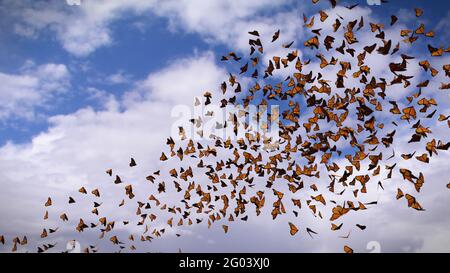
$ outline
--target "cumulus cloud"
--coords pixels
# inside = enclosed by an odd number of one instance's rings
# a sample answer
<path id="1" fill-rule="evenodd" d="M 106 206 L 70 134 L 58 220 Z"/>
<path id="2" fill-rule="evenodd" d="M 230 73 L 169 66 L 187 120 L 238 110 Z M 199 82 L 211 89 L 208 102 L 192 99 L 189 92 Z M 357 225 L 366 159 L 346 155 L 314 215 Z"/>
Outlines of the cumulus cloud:
<path id="1" fill-rule="evenodd" d="M 100 47 L 109 45 L 115 41 L 110 27 L 113 22 L 122 18 L 127 14 L 131 13 L 137 16 L 145 14 L 151 14 L 169 19 L 169 28 L 173 31 L 180 30 L 200 34 L 206 41 L 225 44 L 241 50 L 247 50 L 247 31 L 257 27 L 262 33 L 273 33 L 275 25 L 283 29 L 285 39 L 291 39 L 295 37 L 296 32 L 300 30 L 299 17 L 296 12 L 288 12 L 282 9 L 290 0 L 276 1 L 231 1 L 170 1 L 116 0 L 84 1 L 78 6 L 66 6 L 63 1 L 24 1 L 18 2 L 9 0 L 2 3 L 2 9 L 15 18 L 14 29 L 17 34 L 29 37 L 35 37 L 43 30 L 50 30 L 56 33 L 56 37 L 67 51 L 77 56 L 84 56 L 88 55 Z M 273 14 L 269 16 L 261 16 L 260 11 L 271 9 Z"/>
<path id="2" fill-rule="evenodd" d="M 34 117 L 36 107 L 42 106 L 56 95 L 66 91 L 70 84 L 70 74 L 67 68 L 64 64 L 56 64 L 50 63 L 37 66 L 32 63 L 27 63 L 19 73 L 15 74 L 4 73 L 0 72 L 0 82 L 2 82 L 0 89 L 0 120 L 4 120 L 10 118 L 30 118 Z"/>
<path id="3" fill-rule="evenodd" d="M 124 71 L 119 71 L 119 72 L 109 75 L 106 79 L 107 83 L 112 84 L 120 84 L 127 83 L 131 81 L 130 76 L 123 72 Z"/>

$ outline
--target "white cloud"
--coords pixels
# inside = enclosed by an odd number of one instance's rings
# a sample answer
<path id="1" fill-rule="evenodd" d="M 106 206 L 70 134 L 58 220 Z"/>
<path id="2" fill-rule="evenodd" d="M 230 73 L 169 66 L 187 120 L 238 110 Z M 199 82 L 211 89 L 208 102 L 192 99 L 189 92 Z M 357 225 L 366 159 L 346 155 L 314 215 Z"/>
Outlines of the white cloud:
<path id="1" fill-rule="evenodd" d="M 201 55 L 196 55 L 187 59 L 176 60 L 166 67 L 156 72 L 151 74 L 145 79 L 139 82 L 135 92 L 126 94 L 128 96 L 140 94 L 140 99 L 161 101 L 174 104 L 178 104 L 183 103 L 188 104 L 193 103 L 194 94 L 201 95 L 206 91 L 213 92 L 219 89 L 221 83 L 224 79 L 226 74 L 224 70 L 218 68 L 214 61 L 214 56 L 211 52 Z"/>
<path id="2" fill-rule="evenodd" d="M 118 84 L 125 83 L 129 82 L 129 76 L 125 75 L 123 72 L 119 72 L 108 76 L 107 81 L 113 84 Z"/>
<path id="3" fill-rule="evenodd" d="M 6 119 L 12 117 L 19 117 L 32 118 L 35 113 L 35 108 L 44 104 L 57 94 L 66 91 L 69 85 L 70 74 L 66 66 L 62 64 L 56 64 L 51 63 L 38 66 L 32 64 L 27 64 L 20 73 L 16 74 L 0 73 L 0 81 L 2 84 L 0 87 L 0 119 Z"/>
<path id="4" fill-rule="evenodd" d="M 257 29 L 263 37 L 262 41 L 267 41 L 278 28 L 283 29 L 279 40 L 291 40 L 296 37 L 297 31 L 302 31 L 300 17 L 297 10 L 289 12 L 284 11 L 279 8 L 291 1 L 209 1 L 205 3 L 204 1 L 193 1 L 185 0 L 183 1 L 162 1 L 160 7 L 154 11 L 158 15 L 169 18 L 171 29 L 181 29 L 186 31 L 200 34 L 207 40 L 214 42 L 218 42 L 230 46 L 235 50 L 248 51 L 248 40 L 249 36 L 246 32 Z M 270 16 L 258 14 L 262 11 L 271 12 Z"/>
<path id="5" fill-rule="evenodd" d="M 255 1 L 235 1 L 231 0 L 223 1 L 170 1 L 116 0 L 100 0 L 96 1 L 84 1 L 80 6 L 68 6 L 61 2 L 26 1 L 21 4 L 13 1 L 6 1 L 3 5 L 11 10 L 10 15 L 17 18 L 14 27 L 15 33 L 28 37 L 35 37 L 40 31 L 49 29 L 55 32 L 58 40 L 67 51 L 77 56 L 84 56 L 88 55 L 100 47 L 110 45 L 114 40 L 110 25 L 128 13 L 139 15 L 151 13 L 155 15 L 169 19 L 169 28 L 173 30 L 181 30 L 199 34 L 204 37 L 206 41 L 223 43 L 247 51 L 247 32 L 256 27 L 263 33 L 271 34 L 275 31 L 274 26 L 283 28 L 283 39 L 292 39 L 300 28 L 299 17 L 296 12 L 283 12 L 282 7 L 290 0 L 282 1 Z M 260 11 L 273 11 L 271 17 L 259 15 Z"/>

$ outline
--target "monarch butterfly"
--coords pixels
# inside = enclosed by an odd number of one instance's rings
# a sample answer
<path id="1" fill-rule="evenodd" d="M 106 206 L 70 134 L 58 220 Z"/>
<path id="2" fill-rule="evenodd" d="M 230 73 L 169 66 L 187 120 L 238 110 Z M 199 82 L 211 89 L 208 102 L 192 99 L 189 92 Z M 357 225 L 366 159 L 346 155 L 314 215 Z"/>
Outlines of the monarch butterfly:
<path id="1" fill-rule="evenodd" d="M 423 10 L 419 8 L 415 8 L 415 15 L 416 17 L 420 17 L 423 13 Z"/>
<path id="2" fill-rule="evenodd" d="M 48 207 L 52 205 L 52 200 L 49 196 L 45 204 L 45 207 Z"/>
<path id="3" fill-rule="evenodd" d="M 117 174 L 114 182 L 115 184 L 119 184 L 123 182 L 122 181 L 121 179 Z"/>
<path id="4" fill-rule="evenodd" d="M 330 219 L 330 221 L 332 221 L 336 220 L 347 213 L 348 213 L 349 209 L 347 208 L 343 208 L 343 207 L 338 205 L 332 209 L 332 215 Z"/>
<path id="5" fill-rule="evenodd" d="M 328 14 L 322 10 L 320 10 L 319 13 L 320 17 L 320 21 L 323 22 L 328 18 Z"/>
<path id="6" fill-rule="evenodd" d="M 110 239 L 111 242 L 116 245 L 120 243 L 117 237 L 118 236 L 112 236 Z"/>
<path id="7" fill-rule="evenodd" d="M 344 252 L 350 254 L 354 252 L 353 249 L 346 245 L 344 247 Z"/>
<path id="8" fill-rule="evenodd" d="M 131 167 L 132 167 L 136 166 L 136 162 L 135 162 L 134 158 L 131 158 L 129 165 Z"/>
<path id="9" fill-rule="evenodd" d="M 429 163 L 429 159 L 427 154 L 425 153 L 419 156 L 416 156 L 416 159 L 422 162 Z"/>
<path id="10" fill-rule="evenodd" d="M 306 228 L 306 230 L 308 234 L 308 236 L 309 234 L 312 239 L 312 235 L 310 234 L 316 234 L 317 236 L 318 233 L 309 228 Z"/>
<path id="11" fill-rule="evenodd" d="M 431 55 L 432 56 L 436 56 L 434 57 L 441 56 L 442 56 L 443 52 L 444 52 L 443 47 L 435 48 L 429 44 L 428 43 L 428 47 L 427 45 L 429 51 Z"/>
<path id="12" fill-rule="evenodd" d="M 84 222 L 83 219 L 80 218 L 80 220 L 76 228 L 76 230 L 80 232 L 84 231 L 85 228 L 89 228 L 88 227 Z"/>
<path id="13" fill-rule="evenodd" d="M 60 215 L 60 219 L 63 221 L 68 221 L 68 218 L 66 214 L 64 213 Z"/>
<path id="14" fill-rule="evenodd" d="M 403 191 L 399 188 L 398 187 L 397 192 L 396 198 L 397 200 L 403 197 L 404 195 Z"/>
<path id="15" fill-rule="evenodd" d="M 409 194 L 406 194 L 405 197 L 406 198 L 408 203 L 408 207 L 410 207 L 416 210 L 422 211 L 424 210 L 420 204 L 416 201 L 416 198 Z"/>
<path id="16" fill-rule="evenodd" d="M 315 36 L 311 38 L 305 42 L 304 41 L 304 46 L 308 47 L 313 48 L 313 47 L 317 49 L 319 48 L 319 40 L 317 36 Z"/>
<path id="17" fill-rule="evenodd" d="M 44 228 L 40 236 L 42 238 L 46 238 L 48 235 L 46 228 L 45 230 Z"/>
<path id="18" fill-rule="evenodd" d="M 280 33 L 280 30 L 278 30 L 273 34 L 272 38 L 272 42 L 276 41 L 279 37 Z"/>
<path id="19" fill-rule="evenodd" d="M 227 225 L 222 225 L 222 227 L 224 231 L 224 233 L 227 233 L 229 228 Z"/>
<path id="20" fill-rule="evenodd" d="M 322 194 L 316 196 L 315 197 L 313 196 L 310 197 L 314 199 L 314 200 L 319 202 L 323 204 L 324 205 L 326 205 L 326 202 L 323 196 L 322 195 Z"/>
<path id="21" fill-rule="evenodd" d="M 100 191 L 97 189 L 93 189 L 95 190 L 91 190 L 93 191 L 91 192 L 94 196 L 99 197 L 100 197 Z"/>
<path id="22" fill-rule="evenodd" d="M 293 236 L 298 232 L 298 228 L 293 224 L 294 223 L 288 222 L 290 229 L 290 235 Z"/>

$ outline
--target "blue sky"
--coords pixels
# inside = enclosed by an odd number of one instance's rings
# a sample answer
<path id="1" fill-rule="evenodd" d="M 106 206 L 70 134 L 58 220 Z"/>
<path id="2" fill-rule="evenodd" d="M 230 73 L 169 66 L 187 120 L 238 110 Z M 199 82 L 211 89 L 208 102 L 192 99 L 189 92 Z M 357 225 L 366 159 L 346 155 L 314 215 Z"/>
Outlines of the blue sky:
<path id="1" fill-rule="evenodd" d="M 341 5 L 361 4 L 351 11 L 341 7 L 331 11 L 328 1 L 320 0 L 318 5 L 312 6 L 311 1 L 271 0 L 231 1 L 164 1 L 124 0 L 103 1 L 81 0 L 81 6 L 69 6 L 62 0 L 37 1 L 29 0 L 5 0 L 0 2 L 0 122 L 0 181 L 3 190 L 0 194 L 0 219 L 0 230 L 12 235 L 16 231 L 33 233 L 41 227 L 41 210 L 34 205 L 46 200 L 49 192 L 56 192 L 55 203 L 82 185 L 92 189 L 108 182 L 103 171 L 108 168 L 118 169 L 131 181 L 141 181 L 148 171 L 147 166 L 166 168 L 158 159 L 173 122 L 170 110 L 176 105 L 191 105 L 191 99 L 207 90 L 217 94 L 221 82 L 228 78 L 227 68 L 235 72 L 239 69 L 220 62 L 220 57 L 231 50 L 241 55 L 248 54 L 248 31 L 258 29 L 264 39 L 269 39 L 277 29 L 281 30 L 281 42 L 295 41 L 294 48 L 299 48 L 302 57 L 312 59 L 312 66 L 317 66 L 317 58 L 301 45 L 311 35 L 303 29 L 302 13 L 312 16 L 322 9 L 334 16 L 357 19 L 364 14 L 366 22 L 381 21 L 388 26 L 391 14 L 397 14 L 399 21 L 393 30 L 398 31 L 402 25 L 412 28 L 422 22 L 437 34 L 432 44 L 448 47 L 450 20 L 450 3 L 443 1 L 391 1 L 380 6 L 370 6 L 364 1 L 346 1 Z M 366 243 L 371 240 L 380 241 L 385 251 L 450 251 L 448 227 L 450 220 L 439 216 L 449 212 L 444 208 L 448 201 L 439 204 L 433 200 L 450 200 L 440 187 L 441 173 L 448 169 L 449 152 L 443 153 L 441 159 L 424 173 L 435 184 L 424 190 L 423 203 L 430 209 L 424 217 L 398 207 L 390 197 L 378 193 L 369 197 L 385 203 L 372 213 L 350 220 L 356 222 L 371 221 L 374 228 L 367 231 L 369 235 L 355 234 L 351 241 L 356 249 L 366 251 Z M 153 250 L 176 251 L 179 247 L 193 251 L 340 251 L 343 243 L 330 235 L 323 235 L 320 241 L 290 238 L 283 228 L 265 217 L 237 227 L 233 237 L 224 237 L 221 231 L 196 228 L 182 231 L 187 238 L 180 242 L 171 237 L 164 243 L 156 242 Z M 449 115 L 448 92 L 435 92 L 439 84 L 447 79 L 441 74 L 431 85 L 435 90 L 429 92 L 443 103 L 443 114 Z M 385 76 L 385 64 L 398 59 L 388 57 L 372 60 L 373 70 Z M 423 59 L 427 54 L 425 41 L 420 40 L 415 48 L 401 48 Z M 131 155 L 146 167 L 132 172 L 125 168 Z M 438 125 L 435 133 L 444 140 L 449 138 L 446 128 Z M 267 55 L 284 54 L 276 46 L 267 45 Z M 418 20 L 414 15 L 414 7 L 423 7 L 424 15 Z M 450 61 L 447 56 L 433 64 L 437 68 Z M 402 142 L 398 147 L 398 154 L 409 149 Z M 318 224 L 314 227 L 324 233 L 329 227 Z M 395 195 L 396 187 L 386 187 L 386 193 Z M 306 215 L 304 220 L 314 225 L 314 217 Z M 62 238 L 76 236 L 65 229 Z M 279 237 L 271 237 L 274 232 L 285 232 Z M 424 168 L 408 162 L 410 168 Z M 279 73 L 276 79 L 283 79 L 286 75 Z M 250 85 L 248 76 L 242 81 Z M 110 189 L 109 196 L 114 196 L 114 189 Z M 29 219 L 30 226 L 22 219 Z M 114 212 L 116 207 L 106 208 Z"/>
<path id="2" fill-rule="evenodd" d="M 31 39 L 17 35 L 13 30 L 12 22 L 8 23 L 1 35 L 3 49 L 0 54 L 0 68 L 3 73 L 17 73 L 27 60 L 31 60 L 36 63 L 62 63 L 67 65 L 71 73 L 71 92 L 65 97 L 60 99 L 51 108 L 41 111 L 45 115 L 68 114 L 87 105 L 96 106 L 95 102 L 87 100 L 83 90 L 89 87 L 93 87 L 106 90 L 115 95 L 119 96 L 132 85 L 133 80 L 144 78 L 147 74 L 159 69 L 178 59 L 192 55 L 196 51 L 202 51 L 214 49 L 218 51 L 222 49 L 219 45 L 210 45 L 204 42 L 198 35 L 179 32 L 171 32 L 167 30 L 167 21 L 163 18 L 150 18 L 129 16 L 112 23 L 111 27 L 115 39 L 114 44 L 97 50 L 88 56 L 76 57 L 64 50 L 50 33 L 42 33 L 38 37 Z M 32 120 L 11 118 L 1 124 L 0 144 L 4 144 L 7 140 L 18 144 L 29 141 L 32 136 L 46 129 L 48 125 L 45 119 Z M 116 73 L 124 73 L 129 77 L 129 81 L 112 84 L 103 79 Z M 142 30 L 132 24 L 137 22 L 143 23 Z M 81 66 L 89 66 L 87 71 L 82 70 Z"/>

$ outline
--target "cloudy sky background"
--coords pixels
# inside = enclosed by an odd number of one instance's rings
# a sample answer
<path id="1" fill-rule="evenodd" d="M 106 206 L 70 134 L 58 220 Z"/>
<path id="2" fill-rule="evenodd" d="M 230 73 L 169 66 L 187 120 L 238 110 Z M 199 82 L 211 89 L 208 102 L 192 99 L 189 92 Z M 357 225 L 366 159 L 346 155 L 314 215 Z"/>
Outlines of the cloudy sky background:
<path id="1" fill-rule="evenodd" d="M 119 173 L 123 179 L 141 187 L 137 197 L 147 198 L 145 176 L 160 168 L 170 169 L 157 160 L 174 121 L 170 111 L 174 105 L 189 104 L 206 90 L 218 95 L 220 83 L 228 78 L 227 68 L 220 61 L 220 56 L 231 50 L 244 54 L 248 53 L 248 32 L 257 28 L 266 42 L 277 29 L 281 30 L 279 45 L 267 45 L 265 57 L 288 52 L 280 50 L 280 43 L 295 40 L 301 56 L 310 57 L 300 45 L 310 36 L 303 27 L 302 13 L 313 16 L 321 9 L 330 9 L 328 1 L 312 7 L 310 1 L 161 1 L 128 0 L 82 1 L 81 6 L 69 6 L 63 1 L 2 0 L 0 4 L 0 159 L 0 232 L 10 241 L 4 246 L 0 245 L 0 251 L 10 251 L 12 237 L 27 235 L 31 246 L 19 249 L 34 251 L 42 228 L 60 226 L 60 232 L 47 242 L 58 241 L 60 251 L 65 249 L 65 242 L 76 238 L 84 247 L 89 243 L 101 246 L 103 251 L 114 251 L 109 242 L 97 241 L 98 234 L 90 231 L 80 234 L 73 230 L 73 225 L 94 199 L 84 200 L 75 192 L 82 186 L 102 189 L 104 203 L 99 210 L 116 219 L 134 219 L 135 206 L 130 203 L 122 210 L 116 210 L 124 189 L 115 187 L 104 171 L 110 167 Z M 295 220 L 291 213 L 271 221 L 268 201 L 265 216 L 250 217 L 248 223 L 231 223 L 229 234 L 224 234 L 219 224 L 208 230 L 206 225 L 186 227 L 170 232 L 163 238 L 141 245 L 140 251 L 175 252 L 180 248 L 187 252 L 341 252 L 344 244 L 351 245 L 356 252 L 368 252 L 367 244 L 372 241 L 379 242 L 382 252 L 450 252 L 450 191 L 444 186 L 449 183 L 448 170 L 449 152 L 440 152 L 439 157 L 433 157 L 429 166 L 411 159 L 400 166 L 424 172 L 427 181 L 417 199 L 427 211 L 419 212 L 407 207 L 405 200 L 394 200 L 398 185 L 407 186 L 396 170 L 394 178 L 385 184 L 385 191 L 373 190 L 367 198 L 378 200 L 380 204 L 348 217 L 340 233 L 331 232 L 327 217 L 322 221 L 308 213 Z M 391 32 L 396 34 L 404 27 L 417 27 L 419 22 L 413 13 L 413 7 L 422 7 L 425 13 L 420 21 L 438 34 L 433 43 L 448 46 L 448 31 L 450 15 L 450 5 L 441 1 L 393 1 L 384 6 L 369 6 L 363 1 L 352 11 L 339 7 L 330 13 L 329 24 L 337 13 L 350 21 L 365 16 L 366 25 L 373 20 L 389 24 L 390 14 L 397 14 L 399 21 Z M 448 82 L 442 71 L 430 84 L 425 94 L 438 100 L 441 114 L 450 115 L 448 93 L 437 89 L 441 82 Z M 392 78 L 386 68 L 387 63 L 400 60 L 398 56 L 367 56 L 373 73 Z M 446 123 L 433 126 L 434 137 L 449 142 Z M 405 144 L 410 136 L 399 134 L 395 148 L 398 155 L 412 148 Z M 53 196 L 55 206 L 49 210 L 51 219 L 43 225 L 44 204 L 48 196 Z M 118 225 L 116 232 L 124 241 L 130 232 L 138 234 L 137 228 Z M 425 46 L 421 50 L 402 48 L 407 53 L 418 57 L 417 61 L 428 57 Z M 289 235 L 287 221 L 294 221 L 301 230 L 295 238 Z M 58 215 L 67 208 L 72 226 L 59 223 Z M 449 56 L 434 61 L 433 66 L 440 69 L 450 62 Z M 68 195 L 72 195 L 79 203 L 76 210 L 66 204 Z M 306 227 L 312 228 L 320 234 L 312 239 L 305 232 Z M 133 156 L 139 165 L 131 170 L 127 162 Z M 408 72 L 420 71 L 414 59 Z M 364 232 L 354 227 L 356 223 L 368 225 Z M 349 239 L 337 238 L 351 231 Z M 392 93 L 393 99 L 406 96 Z M 365 32 L 357 35 L 371 35 L 365 26 Z M 184 234 L 179 238 L 175 237 L 176 232 Z M 413 84 L 424 80 L 418 77 Z"/>

